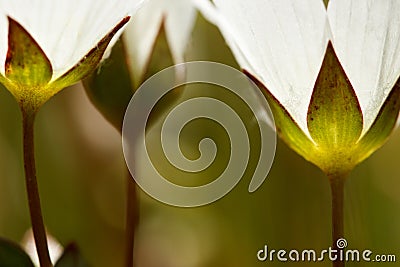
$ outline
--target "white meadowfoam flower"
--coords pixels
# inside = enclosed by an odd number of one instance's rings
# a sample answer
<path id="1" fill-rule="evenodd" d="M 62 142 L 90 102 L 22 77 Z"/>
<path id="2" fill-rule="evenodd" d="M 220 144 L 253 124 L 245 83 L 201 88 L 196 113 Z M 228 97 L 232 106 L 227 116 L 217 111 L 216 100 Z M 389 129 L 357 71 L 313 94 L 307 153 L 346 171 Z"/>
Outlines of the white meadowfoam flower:
<path id="1" fill-rule="evenodd" d="M 19 100 L 22 89 L 28 91 L 29 84 L 35 87 L 41 87 L 42 91 L 51 91 L 46 85 L 52 87 L 52 94 L 77 81 L 94 69 L 102 58 L 109 43 L 113 43 L 131 14 L 138 8 L 141 0 L 30 0 L 0 0 L 0 80 L 14 95 Z M 47 92 L 46 100 L 52 95 Z"/>
<path id="2" fill-rule="evenodd" d="M 49 59 L 52 65 L 54 73 L 52 78 L 56 78 L 67 71 L 77 63 L 93 48 L 99 43 L 102 38 L 106 35 L 125 17 L 129 15 L 134 11 L 132 2 L 141 2 L 137 0 L 117 0 L 113 1 L 105 0 L 39 0 L 34 1 L 24 0 L 0 0 L 0 10 L 2 14 L 0 28 L 1 39 L 0 50 L 0 62 L 4 62 L 6 57 L 8 28 L 7 16 L 18 22 L 33 38 L 37 42 Z M 1 73 L 4 74 L 4 64 L 0 69 Z"/>
<path id="3" fill-rule="evenodd" d="M 150 60 L 154 46 L 162 26 L 165 26 L 165 32 L 168 44 L 174 63 L 180 63 L 184 61 L 184 56 L 185 50 L 195 23 L 197 11 L 191 0 L 148 0 L 137 13 L 134 18 L 127 26 L 123 36 L 126 45 L 128 58 L 133 76 L 138 78 L 138 80 L 142 79 L 145 74 L 147 66 Z"/>
<path id="4" fill-rule="evenodd" d="M 322 0 L 254 0 L 250 1 L 234 0 L 195 0 L 205 16 L 219 27 L 222 33 L 241 67 L 266 90 L 266 96 L 272 106 L 278 130 L 283 140 L 297 152 L 327 172 L 347 172 L 382 145 L 393 128 L 400 108 L 395 98 L 400 96 L 395 84 L 400 75 L 400 1 L 392 0 L 330 0 L 327 9 Z"/>
<path id="5" fill-rule="evenodd" d="M 364 117 L 365 122 L 363 132 L 369 129 L 378 114 L 381 107 L 397 81 L 400 75 L 400 1 L 394 0 L 332 0 L 329 4 L 328 12 L 329 22 L 333 35 L 332 39 L 333 45 L 341 63 L 356 92 Z"/>
<path id="6" fill-rule="evenodd" d="M 109 61 L 100 67 L 98 71 L 89 76 L 83 83 L 90 100 L 109 122 L 113 124 L 118 130 L 122 130 L 122 123 L 127 106 L 133 94 L 144 81 L 148 77 L 170 64 L 183 62 L 187 45 L 190 39 L 197 15 L 197 9 L 191 0 L 146 0 L 125 29 L 120 42 L 115 45 Z M 183 72 L 176 72 L 176 79 L 180 78 Z"/>

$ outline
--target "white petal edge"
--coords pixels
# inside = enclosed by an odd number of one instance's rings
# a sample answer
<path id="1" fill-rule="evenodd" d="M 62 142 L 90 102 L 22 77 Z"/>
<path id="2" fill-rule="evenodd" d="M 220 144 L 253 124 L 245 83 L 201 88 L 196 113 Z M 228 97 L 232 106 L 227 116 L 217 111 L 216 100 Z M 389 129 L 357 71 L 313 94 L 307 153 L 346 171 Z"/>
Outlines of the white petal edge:
<path id="1" fill-rule="evenodd" d="M 53 80 L 59 77 L 80 61 L 89 51 L 97 45 L 100 40 L 122 20 L 125 16 L 133 14 L 143 0 L 56 0 L 39 0 L 35 1 L 23 0 L 0 0 L 0 72 L 4 75 L 4 64 L 7 50 L 8 28 L 7 16 L 11 17 L 23 26 L 32 36 L 47 55 L 52 65 L 54 73 Z"/>
<path id="2" fill-rule="evenodd" d="M 219 28 L 220 32 L 223 33 L 225 41 L 226 41 L 235 57 L 236 60 L 241 67 L 252 73 L 256 75 L 251 66 L 242 52 L 235 42 L 233 31 L 230 27 L 228 21 L 221 17 L 214 5 L 208 0 L 192 0 L 196 6 L 203 16 L 205 18 L 211 23 L 215 25 Z"/>
<path id="3" fill-rule="evenodd" d="M 310 137 L 307 126 L 307 112 L 314 85 L 321 66 L 330 34 L 327 25 L 326 8 L 321 0 L 307 0 L 303 1 L 289 0 L 276 1 L 272 0 L 254 0 L 250 1 L 234 0 L 227 1 L 223 0 L 213 0 L 216 10 L 212 10 L 207 0 L 196 0 L 206 18 L 217 25 L 220 29 L 241 67 L 246 69 L 261 80 L 270 91 L 281 103 L 287 110 L 305 133 Z"/>
<path id="4" fill-rule="evenodd" d="M 125 43 L 132 73 L 135 80 L 141 79 L 144 75 L 145 69 L 150 59 L 151 53 L 156 41 L 157 36 L 160 30 L 161 24 L 164 19 L 167 40 L 173 59 L 175 63 L 180 63 L 184 61 L 184 56 L 185 50 L 195 23 L 196 15 L 196 8 L 190 0 L 148 0 L 137 13 L 135 17 L 128 25 L 123 36 Z"/>
<path id="5" fill-rule="evenodd" d="M 384 102 L 400 75 L 400 1 L 396 0 L 331 0 L 328 6 L 328 15 L 333 37 L 332 39 L 335 50 L 342 65 L 357 95 L 364 117 L 364 125 L 362 134 L 365 134 L 371 126 Z"/>

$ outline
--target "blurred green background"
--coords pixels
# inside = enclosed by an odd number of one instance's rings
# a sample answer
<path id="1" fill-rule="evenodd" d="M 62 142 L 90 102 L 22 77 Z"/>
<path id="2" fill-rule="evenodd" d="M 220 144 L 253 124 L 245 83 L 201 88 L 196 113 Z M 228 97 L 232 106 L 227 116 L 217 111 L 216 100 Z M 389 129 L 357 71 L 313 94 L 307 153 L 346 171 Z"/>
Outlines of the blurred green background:
<path id="1" fill-rule="evenodd" d="M 320 171 L 292 151 L 279 140 L 275 160 L 268 178 L 259 190 L 249 195 L 247 190 L 251 177 L 248 172 L 235 189 L 221 200 L 204 207 L 187 209 L 170 207 L 155 201 L 141 192 L 141 219 L 136 241 L 136 251 L 138 267 L 192 267 L 295 266 L 330 266 L 330 262 L 312 263 L 259 263 L 255 253 L 265 245 L 275 249 L 312 249 L 321 250 L 330 246 L 330 191 L 328 181 Z M 98 113 L 88 100 L 81 86 L 77 85 L 61 92 L 47 103 L 41 110 L 37 118 L 35 135 L 38 178 L 45 222 L 48 231 L 63 245 L 75 240 L 90 264 L 97 267 L 122 266 L 124 248 L 125 168 L 119 133 Z M 386 145 L 354 170 L 346 183 L 345 208 L 345 232 L 350 248 L 368 249 L 380 254 L 396 254 L 400 261 L 400 181 L 399 177 L 400 131 L 396 131 Z M 21 116 L 17 105 L 12 97 L 4 88 L 0 89 L 0 236 L 20 242 L 30 226 L 24 182 L 22 157 Z M 211 60 L 238 67 L 216 28 L 199 17 L 187 53 L 187 60 Z M 368 263 L 347 263 L 347 266 L 364 266 Z M 400 266 L 394 262 L 386 266 Z"/>

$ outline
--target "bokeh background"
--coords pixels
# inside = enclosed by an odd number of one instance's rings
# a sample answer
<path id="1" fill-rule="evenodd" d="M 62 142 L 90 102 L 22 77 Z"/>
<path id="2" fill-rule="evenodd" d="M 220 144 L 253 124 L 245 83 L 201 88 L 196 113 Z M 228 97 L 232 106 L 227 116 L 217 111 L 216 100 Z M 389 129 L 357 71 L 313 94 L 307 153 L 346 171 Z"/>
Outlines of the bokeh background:
<path id="1" fill-rule="evenodd" d="M 225 267 L 280 266 L 330 266 L 330 262 L 312 263 L 259 263 L 255 253 L 265 245 L 275 249 L 312 249 L 321 250 L 330 246 L 330 191 L 328 181 L 318 169 L 293 152 L 284 143 L 278 141 L 275 160 L 268 178 L 259 190 L 251 194 L 246 191 L 252 175 L 246 175 L 232 192 L 219 201 L 201 208 L 175 208 L 156 202 L 143 193 L 140 194 L 140 224 L 136 241 L 136 251 L 138 267 Z M 122 266 L 124 247 L 125 178 L 126 172 L 122 151 L 120 134 L 102 117 L 89 101 L 80 84 L 61 92 L 47 103 L 38 114 L 35 133 L 38 179 L 45 222 L 48 232 L 63 245 L 72 241 L 77 243 L 88 262 L 95 267 Z M 380 254 L 396 254 L 400 261 L 400 167 L 399 163 L 400 147 L 400 131 L 395 131 L 385 146 L 356 168 L 347 181 L 345 199 L 345 232 L 350 248 L 368 249 Z M 21 123 L 21 116 L 14 98 L 4 88 L 0 88 L 0 235 L 20 243 L 30 226 L 23 174 Z M 187 60 L 211 60 L 238 67 L 217 29 L 199 16 L 187 53 Z M 347 263 L 347 266 L 376 266 L 362 263 Z M 382 263 L 378 266 L 399 266 L 399 263 Z M 190 96 L 190 90 L 183 95 Z"/>

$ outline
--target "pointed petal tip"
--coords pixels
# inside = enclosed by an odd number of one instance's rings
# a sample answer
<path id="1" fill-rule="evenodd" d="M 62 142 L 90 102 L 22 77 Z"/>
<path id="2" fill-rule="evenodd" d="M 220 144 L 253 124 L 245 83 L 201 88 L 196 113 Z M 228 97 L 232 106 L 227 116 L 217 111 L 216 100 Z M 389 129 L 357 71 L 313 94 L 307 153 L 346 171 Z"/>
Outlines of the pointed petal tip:
<path id="1" fill-rule="evenodd" d="M 19 22 L 16 22 L 18 21 L 11 16 L 9 15 L 6 15 L 7 19 L 10 25 L 11 23 L 14 24 L 14 23 L 21 26 Z"/>
<path id="2" fill-rule="evenodd" d="M 130 15 L 125 17 L 113 28 L 113 32 L 115 33 L 129 22 L 131 18 L 131 16 Z"/>

